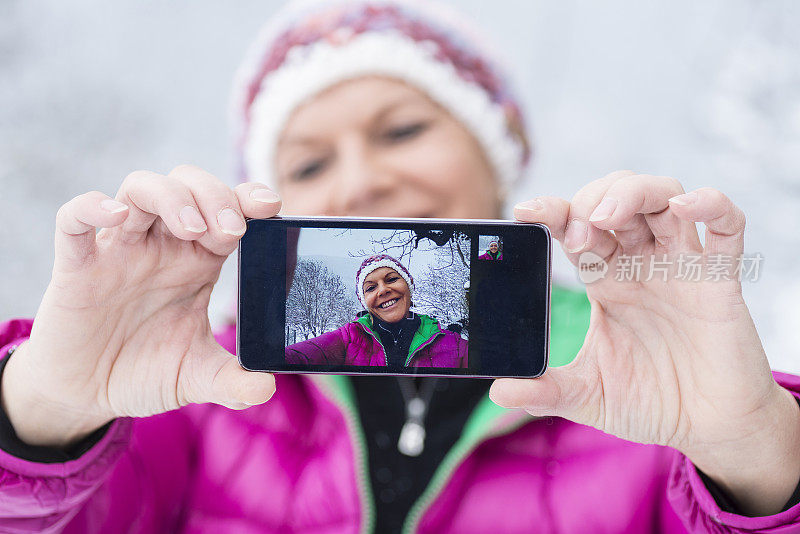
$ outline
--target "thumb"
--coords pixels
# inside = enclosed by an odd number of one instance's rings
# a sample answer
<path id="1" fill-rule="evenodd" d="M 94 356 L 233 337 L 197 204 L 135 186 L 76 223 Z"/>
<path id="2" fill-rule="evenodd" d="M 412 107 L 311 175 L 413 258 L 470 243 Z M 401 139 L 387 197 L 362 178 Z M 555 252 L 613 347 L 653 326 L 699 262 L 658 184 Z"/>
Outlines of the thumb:
<path id="1" fill-rule="evenodd" d="M 492 401 L 500 406 L 508 408 L 521 408 L 535 416 L 557 416 L 579 422 L 580 416 L 579 410 L 584 403 L 583 399 L 587 392 L 586 382 L 579 374 L 574 364 L 563 367 L 550 368 L 539 378 L 528 379 L 504 378 L 495 380 L 490 389 L 489 395 Z"/>
<path id="2" fill-rule="evenodd" d="M 202 370 L 198 377 L 196 402 L 209 402 L 221 405 L 233 409 L 242 409 L 263 403 L 269 400 L 276 390 L 275 381 L 273 374 L 248 371 L 240 366 L 236 357 L 214 342 L 214 346 L 201 361 Z"/>

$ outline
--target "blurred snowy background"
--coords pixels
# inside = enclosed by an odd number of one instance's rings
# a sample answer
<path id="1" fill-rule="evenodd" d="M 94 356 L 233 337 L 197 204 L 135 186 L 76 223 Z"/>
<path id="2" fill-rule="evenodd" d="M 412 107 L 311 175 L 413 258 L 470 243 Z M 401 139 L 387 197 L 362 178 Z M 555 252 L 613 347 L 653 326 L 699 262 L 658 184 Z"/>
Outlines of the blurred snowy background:
<path id="1" fill-rule="evenodd" d="M 570 197 L 582 184 L 623 167 L 681 178 L 687 189 L 711 185 L 726 192 L 748 215 L 746 252 L 764 254 L 760 279 L 744 288 L 773 368 L 800 372 L 800 284 L 794 264 L 800 244 L 800 31 L 800 3 L 792 0 L 636 1 L 461 1 L 455 3 L 483 24 L 513 68 L 528 111 L 536 152 L 530 180 L 509 202 L 544 193 Z M 2 0 L 0 8 L 0 317 L 32 316 L 48 281 L 51 266 L 53 221 L 57 208 L 73 196 L 95 188 L 112 195 L 125 175 L 139 167 L 165 173 L 178 163 L 193 162 L 228 180 L 231 167 L 227 118 L 228 91 L 235 68 L 258 27 L 281 3 L 273 0 L 225 2 L 197 1 Z M 212 321 L 223 322 L 231 309 L 236 274 L 229 260 L 212 304 Z M 557 278 L 576 285 L 578 277 L 561 262 Z"/>

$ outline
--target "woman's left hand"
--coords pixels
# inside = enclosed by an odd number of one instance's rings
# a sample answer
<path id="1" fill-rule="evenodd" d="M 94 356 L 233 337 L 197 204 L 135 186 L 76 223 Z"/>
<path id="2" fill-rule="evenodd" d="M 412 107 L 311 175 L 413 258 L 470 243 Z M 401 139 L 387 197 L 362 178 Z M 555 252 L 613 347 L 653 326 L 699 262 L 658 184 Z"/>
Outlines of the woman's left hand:
<path id="1" fill-rule="evenodd" d="M 533 415 L 557 415 L 628 440 L 670 446 L 682 452 L 737 500 L 743 511 L 755 516 L 778 512 L 791 495 L 800 477 L 800 411 L 792 395 L 774 381 L 759 336 L 743 299 L 737 266 L 743 253 L 744 214 L 723 193 L 707 187 L 685 194 L 681 184 L 673 178 L 618 171 L 584 186 L 571 201 L 544 196 L 518 205 L 514 212 L 519 221 L 545 223 L 576 266 L 594 264 L 596 270 L 606 263 L 605 277 L 586 285 L 592 307 L 590 326 L 583 345 L 573 363 L 550 369 L 539 379 L 499 379 L 492 385 L 491 398 L 502 406 L 523 408 Z M 705 246 L 701 245 L 694 222 L 705 223 Z M 692 269 L 701 264 L 701 275 Z"/>

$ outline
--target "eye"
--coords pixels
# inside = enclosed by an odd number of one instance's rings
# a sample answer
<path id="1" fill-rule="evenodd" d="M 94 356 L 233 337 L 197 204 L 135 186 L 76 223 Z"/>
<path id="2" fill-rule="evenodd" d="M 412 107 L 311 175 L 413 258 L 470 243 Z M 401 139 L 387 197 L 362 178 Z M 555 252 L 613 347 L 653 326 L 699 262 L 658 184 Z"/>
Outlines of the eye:
<path id="1" fill-rule="evenodd" d="M 384 139 L 390 143 L 403 141 L 411 139 L 417 136 L 427 129 L 428 124 L 423 122 L 418 122 L 399 126 L 388 129 L 383 135 Z"/>
<path id="2" fill-rule="evenodd" d="M 365 293 L 371 292 L 376 286 L 372 285 L 373 286 L 369 286 L 366 288 L 364 290 Z"/>
<path id="3" fill-rule="evenodd" d="M 327 160 L 320 158 L 311 161 L 301 166 L 291 174 L 292 181 L 304 181 L 313 178 L 324 170 L 327 164 Z"/>
<path id="4" fill-rule="evenodd" d="M 386 279 L 389 284 L 391 284 L 399 280 L 400 278 L 396 276 Z"/>

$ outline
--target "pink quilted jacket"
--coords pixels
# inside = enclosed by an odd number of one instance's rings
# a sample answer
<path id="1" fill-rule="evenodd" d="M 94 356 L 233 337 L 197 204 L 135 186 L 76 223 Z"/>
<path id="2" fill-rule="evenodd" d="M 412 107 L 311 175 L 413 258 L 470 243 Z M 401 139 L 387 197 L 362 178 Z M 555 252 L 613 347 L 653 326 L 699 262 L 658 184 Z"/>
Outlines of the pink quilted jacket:
<path id="1" fill-rule="evenodd" d="M 77 460 L 59 464 L 42 464 L 19 459 L 0 450 L 0 532 L 135 533 L 254 533 L 269 532 L 350 533 L 371 531 L 373 514 L 365 446 L 347 377 L 278 376 L 276 394 L 267 404 L 239 412 L 212 405 L 194 405 L 152 418 L 116 420 L 102 440 Z M 779 533 L 800 532 L 800 505 L 770 517 L 749 518 L 721 511 L 686 457 L 669 448 L 627 442 L 587 427 L 556 418 L 534 419 L 522 412 L 501 409 L 485 398 L 468 421 L 462 434 L 406 520 L 405 531 L 427 533 L 497 533 L 738 532 Z M 30 320 L 0 324 L 0 356 L 29 334 Z M 800 377 L 776 373 L 777 381 L 800 397 Z M 217 337 L 224 347 L 234 348 L 234 328 L 227 329 Z M 555 312 L 553 331 L 564 328 Z"/>
<path id="2" fill-rule="evenodd" d="M 299 342 L 286 347 L 285 355 L 287 363 L 296 364 L 339 364 L 369 366 L 386 366 L 387 362 L 384 347 L 373 332 L 370 319 L 363 317 L 357 321 L 351 322 L 339 328 L 311 339 Z M 457 333 L 442 329 L 436 320 L 420 314 L 423 326 L 411 342 L 412 352 L 406 365 L 410 367 L 437 367 L 464 368 L 468 367 L 468 343 Z"/>

